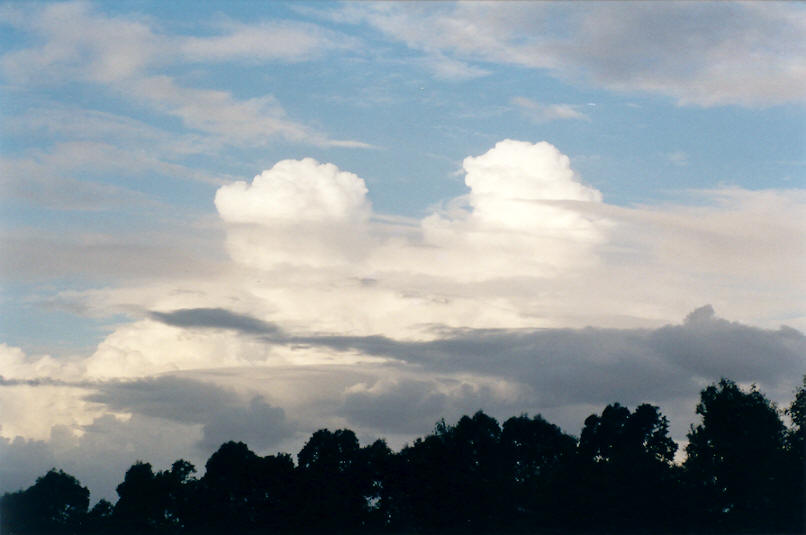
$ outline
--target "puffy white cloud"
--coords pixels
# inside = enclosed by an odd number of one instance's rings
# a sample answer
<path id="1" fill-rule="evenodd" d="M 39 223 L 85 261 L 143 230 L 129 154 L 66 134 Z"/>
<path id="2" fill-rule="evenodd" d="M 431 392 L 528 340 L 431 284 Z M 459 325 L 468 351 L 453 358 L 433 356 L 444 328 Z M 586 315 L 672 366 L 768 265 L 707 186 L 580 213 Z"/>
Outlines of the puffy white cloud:
<path id="1" fill-rule="evenodd" d="M 603 202 L 600 192 L 582 183 L 571 167 L 568 158 L 550 144 L 504 140 L 484 154 L 464 160 L 468 193 L 412 225 L 395 226 L 373 215 L 362 178 L 311 159 L 284 161 L 255 177 L 251 184 L 240 182 L 220 188 L 215 200 L 224 224 L 231 263 L 218 269 L 218 276 L 62 295 L 63 301 L 80 299 L 83 309 L 126 312 L 221 308 L 271 322 L 290 333 L 313 331 L 362 335 L 382 333 L 395 337 L 434 338 L 432 326 L 512 328 L 542 326 L 655 326 L 684 315 L 705 300 L 747 322 L 774 327 L 783 322 L 801 328 L 805 325 L 797 307 L 804 295 L 798 266 L 806 266 L 802 224 L 803 194 L 798 191 L 752 191 L 730 188 L 694 193 L 697 203 L 620 207 Z"/>
<path id="2" fill-rule="evenodd" d="M 220 188 L 216 193 L 215 202 L 222 219 L 229 223 L 253 223 L 267 225 L 287 223 L 304 224 L 310 222 L 326 224 L 348 220 L 363 221 L 369 216 L 370 205 L 366 198 L 367 190 L 364 181 L 354 174 L 342 171 L 332 164 L 321 164 L 310 157 L 299 161 L 283 160 L 254 178 L 251 184 L 240 181 Z"/>
<path id="3" fill-rule="evenodd" d="M 240 181 L 220 188 L 216 194 L 215 203 L 221 217 L 226 223 L 235 224 L 228 229 L 228 248 L 234 259 L 247 265 L 268 268 L 281 264 L 318 266 L 325 265 L 345 265 L 356 261 L 366 246 L 367 239 L 365 226 L 371 213 L 370 204 L 366 197 L 367 189 L 364 181 L 352 173 L 342 171 L 332 164 L 322 164 L 310 158 L 298 161 L 284 160 L 254 178 L 250 185 Z"/>
<path id="4" fill-rule="evenodd" d="M 559 200 L 598 202 L 602 199 L 601 193 L 580 183 L 570 164 L 569 158 L 547 142 L 531 143 L 512 140 L 505 140 L 496 144 L 494 148 L 481 156 L 465 158 L 463 165 L 466 174 L 465 182 L 470 189 L 470 203 L 473 208 L 473 215 L 486 223 L 502 223 L 507 226 L 518 228 L 558 227 L 563 230 L 568 229 L 566 220 L 546 217 L 540 206 L 528 205 L 529 201 Z"/>
<path id="5" fill-rule="evenodd" d="M 151 320 L 143 320 L 121 326 L 100 343 L 95 353 L 85 360 L 87 377 L 98 378 L 139 377 L 180 370 L 215 367 L 249 366 L 253 361 L 265 361 L 271 353 L 271 347 L 256 340 L 238 336 L 231 332 L 188 331 Z"/>
<path id="6" fill-rule="evenodd" d="M 101 405 L 87 401 L 83 398 L 92 391 L 88 388 L 82 388 L 49 384 L 5 384 L 0 387 L 0 404 L 3 408 L 3 418 L 0 436 L 10 439 L 17 437 L 36 440 L 49 440 L 54 429 L 61 425 L 72 433 L 80 434 L 82 426 L 88 425 L 96 418 L 106 413 L 106 408 Z"/>
<path id="7" fill-rule="evenodd" d="M 527 277 L 555 276 L 567 270 L 575 270 L 595 260 L 592 255 L 593 247 L 604 240 L 608 225 L 605 219 L 591 214 L 585 205 L 602 201 L 600 192 L 581 183 L 571 168 L 569 158 L 545 141 L 536 144 L 505 139 L 483 155 L 466 158 L 463 163 L 469 193 L 466 197 L 468 208 L 433 214 L 421 222 L 423 244 L 400 252 L 391 263 L 404 266 L 411 271 L 458 278 L 463 281 L 479 281 L 522 276 Z"/>

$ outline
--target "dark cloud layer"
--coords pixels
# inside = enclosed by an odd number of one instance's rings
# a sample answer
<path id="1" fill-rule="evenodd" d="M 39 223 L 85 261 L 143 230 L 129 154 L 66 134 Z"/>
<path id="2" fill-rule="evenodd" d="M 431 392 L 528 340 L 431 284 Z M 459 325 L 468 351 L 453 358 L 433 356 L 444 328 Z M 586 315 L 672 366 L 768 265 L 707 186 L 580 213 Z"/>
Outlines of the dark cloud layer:
<path id="1" fill-rule="evenodd" d="M 283 409 L 271 406 L 259 397 L 252 398 L 248 403 L 234 392 L 209 383 L 180 377 L 162 376 L 126 382 L 110 382 L 99 385 L 96 392 L 88 396 L 87 400 L 104 404 L 112 410 L 130 412 L 150 417 L 171 420 L 188 424 L 203 424 L 200 445 L 203 450 L 212 450 L 227 440 L 241 440 L 259 449 L 270 448 L 295 433 L 295 428 L 287 419 Z"/>
<path id="2" fill-rule="evenodd" d="M 154 313 L 155 319 L 179 326 L 235 329 L 244 334 L 260 335 L 268 343 L 323 347 L 338 351 L 352 351 L 392 358 L 399 362 L 418 365 L 427 373 L 471 373 L 505 379 L 524 384 L 534 389 L 541 405 L 552 406 L 574 403 L 607 403 L 618 398 L 629 403 L 652 399 L 658 402 L 695 391 L 702 383 L 728 377 L 741 382 L 755 382 L 774 389 L 781 379 L 801 376 L 806 370 L 806 336 L 788 326 L 772 331 L 718 318 L 711 306 L 704 306 L 688 315 L 682 324 L 665 326 L 657 329 L 469 329 L 445 330 L 442 338 L 430 341 L 402 341 L 383 336 L 288 336 L 274 325 L 254 318 L 220 309 L 189 309 L 166 313 Z"/>
<path id="3" fill-rule="evenodd" d="M 279 330 L 275 325 L 250 316 L 236 313 L 220 308 L 195 308 L 191 309 L 181 309 L 170 312 L 162 312 L 152 311 L 148 313 L 152 319 L 171 326 L 186 328 L 199 328 L 230 329 L 246 334 L 258 334 L 267 335 L 279 332 Z"/>
<path id="4" fill-rule="evenodd" d="M 782 379 L 801 376 L 806 370 L 806 336 L 793 328 L 783 327 L 778 330 L 767 330 L 727 321 L 715 316 L 712 307 L 706 306 L 690 314 L 682 325 L 670 325 L 655 329 L 617 329 L 457 330 L 438 340 L 423 342 L 399 341 L 380 336 L 364 337 L 322 337 L 296 338 L 296 342 L 324 346 L 339 350 L 351 349 L 419 365 L 433 373 L 468 372 L 504 378 L 527 384 L 537 391 L 542 403 L 550 405 L 573 403 L 605 403 L 618 399 L 638 401 L 648 399 L 663 401 L 696 390 L 703 381 L 712 381 L 724 376 L 735 380 L 773 387 Z"/>

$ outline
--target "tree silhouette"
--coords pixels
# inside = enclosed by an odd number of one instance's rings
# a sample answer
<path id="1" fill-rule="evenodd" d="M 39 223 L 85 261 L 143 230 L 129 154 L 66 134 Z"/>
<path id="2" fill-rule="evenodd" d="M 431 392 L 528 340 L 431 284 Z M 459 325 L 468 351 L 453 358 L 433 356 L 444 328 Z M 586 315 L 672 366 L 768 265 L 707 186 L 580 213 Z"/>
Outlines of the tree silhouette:
<path id="1" fill-rule="evenodd" d="M 575 452 L 577 443 L 575 438 L 562 432 L 560 428 L 548 422 L 539 415 L 533 418 L 524 415 L 508 419 L 503 425 L 501 437 L 501 453 L 509 483 L 509 491 L 507 496 L 511 527 L 523 526 L 531 528 L 556 526 L 568 522 L 570 506 L 568 498 L 572 492 L 558 492 L 563 483 L 567 466 Z"/>
<path id="2" fill-rule="evenodd" d="M 4 495 L 0 509 L 2 533 L 70 533 L 78 530 L 89 505 L 89 490 L 81 485 L 76 478 L 60 470 L 53 469 L 36 480 L 34 485 L 23 491 Z"/>
<path id="3" fill-rule="evenodd" d="M 672 521 L 666 504 L 674 494 L 674 475 L 672 464 L 677 446 L 669 436 L 668 421 L 654 405 L 642 404 L 631 413 L 628 408 L 616 403 L 606 406 L 600 416 L 592 415 L 587 418 L 580 437 L 579 450 L 581 465 L 577 468 L 583 470 L 587 484 L 583 500 L 590 515 L 588 519 L 591 527 L 619 530 L 656 530 Z"/>
<path id="4" fill-rule="evenodd" d="M 263 460 L 248 448 L 245 443 L 231 441 L 223 444 L 207 461 L 205 474 L 198 483 L 196 515 L 187 521 L 196 529 L 203 528 L 214 530 L 226 529 L 235 531 L 251 529 L 258 525 L 267 501 L 267 492 L 263 480 Z"/>
<path id="5" fill-rule="evenodd" d="M 365 510 L 364 521 L 365 525 L 373 529 L 388 529 L 393 525 L 395 508 L 394 485 L 392 479 L 395 468 L 395 456 L 384 440 L 380 439 L 361 449 L 359 454 L 360 460 L 356 467 L 356 480 L 363 491 L 363 498 Z"/>
<path id="6" fill-rule="evenodd" d="M 489 529 L 495 526 L 502 513 L 508 483 L 500 448 L 501 429 L 496 420 L 479 411 L 471 417 L 463 416 L 455 426 L 449 426 L 443 421 L 438 422 L 432 434 L 404 448 L 400 454 L 404 467 L 401 485 L 406 498 L 406 514 L 411 528 L 441 530 L 454 528 L 468 530 Z"/>
<path id="7" fill-rule="evenodd" d="M 125 472 L 124 481 L 116 487 L 119 498 L 114 509 L 114 520 L 119 529 L 135 532 L 153 531 L 163 526 L 164 512 L 164 506 L 162 493 L 150 463 L 138 461 Z"/>
<path id="8" fill-rule="evenodd" d="M 342 429 L 332 432 L 326 429 L 322 429 L 313 433 L 298 455 L 298 475 L 303 498 L 300 512 L 311 527 L 322 529 L 349 529 L 361 525 L 367 510 L 366 495 L 370 492 L 368 488 L 369 481 L 361 477 L 366 471 L 360 466 L 361 460 L 359 443 L 353 431 L 346 429 Z"/>
<path id="9" fill-rule="evenodd" d="M 792 426 L 787 435 L 787 445 L 788 468 L 787 472 L 791 477 L 788 482 L 788 491 L 785 498 L 789 505 L 788 509 L 793 512 L 789 518 L 789 524 L 793 532 L 801 533 L 806 531 L 806 400 L 806 375 L 802 383 L 796 391 L 795 397 L 786 411 L 792 422 Z"/>
<path id="10" fill-rule="evenodd" d="M 701 423 L 690 428 L 685 465 L 697 503 L 700 508 L 698 521 L 726 530 L 769 530 L 780 529 L 787 515 L 781 510 L 786 502 L 784 494 L 786 477 L 785 460 L 785 427 L 775 406 L 754 387 L 747 393 L 731 381 L 723 379 L 703 390 L 696 411 L 701 417 Z"/>
<path id="11" fill-rule="evenodd" d="M 105 499 L 101 499 L 96 503 L 88 513 L 84 522 L 85 531 L 92 533 L 108 533 L 114 530 L 113 519 L 114 505 Z"/>

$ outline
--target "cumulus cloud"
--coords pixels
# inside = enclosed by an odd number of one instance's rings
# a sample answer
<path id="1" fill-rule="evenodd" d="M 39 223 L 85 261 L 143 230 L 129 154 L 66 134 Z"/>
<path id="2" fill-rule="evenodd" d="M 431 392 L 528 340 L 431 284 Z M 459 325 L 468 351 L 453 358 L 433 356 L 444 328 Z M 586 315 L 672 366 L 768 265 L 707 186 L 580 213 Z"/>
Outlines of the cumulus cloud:
<path id="1" fill-rule="evenodd" d="M 247 265 L 268 268 L 281 264 L 320 266 L 324 264 L 347 265 L 362 255 L 366 240 L 366 223 L 371 212 L 364 181 L 352 173 L 342 171 L 332 164 L 322 164 L 310 158 L 298 161 L 286 159 L 254 178 L 251 184 L 240 181 L 220 188 L 216 193 L 215 202 L 221 218 L 232 226 L 228 230 L 228 248 L 234 259 Z"/>
<path id="2" fill-rule="evenodd" d="M 121 326 L 101 342 L 94 353 L 85 360 L 86 374 L 91 378 L 142 377 L 159 373 L 191 369 L 217 367 L 247 366 L 256 361 L 265 361 L 271 357 L 271 347 L 249 338 L 241 337 L 229 329 L 221 332 L 197 330 L 189 333 L 183 329 L 150 320 L 142 320 Z"/>
<path id="3" fill-rule="evenodd" d="M 362 178 L 311 159 L 284 161 L 247 182 L 220 187 L 215 202 L 225 226 L 227 247 L 233 263 L 215 279 L 179 281 L 173 284 L 65 293 L 64 300 L 81 299 L 85 309 L 121 310 L 120 303 L 162 313 L 185 309 L 223 309 L 269 322 L 291 334 L 313 331 L 361 335 L 383 334 L 394 337 L 434 338 L 433 326 L 493 328 L 572 326 L 655 326 L 687 313 L 707 298 L 719 308 L 731 310 L 739 320 L 773 327 L 785 322 L 801 329 L 805 324 L 797 311 L 803 295 L 797 266 L 806 266 L 802 221 L 803 193 L 798 191 L 748 191 L 733 187 L 692 193 L 697 203 L 623 207 L 604 203 L 600 192 L 584 184 L 571 167 L 568 157 L 550 144 L 504 140 L 484 154 L 467 158 L 463 163 L 469 192 L 413 224 L 397 225 L 373 214 Z M 142 324 L 155 332 L 166 326 Z"/>
<path id="4" fill-rule="evenodd" d="M 279 162 L 272 168 L 255 177 L 250 185 L 240 181 L 220 188 L 216 194 L 216 206 L 223 220 L 232 223 L 254 223 L 268 225 L 281 222 L 304 223 L 309 222 L 326 223 L 348 220 L 364 220 L 369 214 L 369 204 L 366 198 L 367 189 L 363 180 L 352 173 L 341 171 L 333 164 L 322 164 L 310 158 L 298 161 L 286 160 Z"/>

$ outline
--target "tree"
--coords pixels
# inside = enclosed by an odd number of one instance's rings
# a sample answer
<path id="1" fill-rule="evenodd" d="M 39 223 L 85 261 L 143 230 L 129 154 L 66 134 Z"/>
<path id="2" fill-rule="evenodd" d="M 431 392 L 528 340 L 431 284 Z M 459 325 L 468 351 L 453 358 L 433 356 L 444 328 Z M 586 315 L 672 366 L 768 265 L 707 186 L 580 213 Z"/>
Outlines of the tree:
<path id="1" fill-rule="evenodd" d="M 639 405 L 633 412 L 617 403 L 606 406 L 601 415 L 591 415 L 586 419 L 579 443 L 580 466 L 587 484 L 581 497 L 591 515 L 591 527 L 624 530 L 657 530 L 673 521 L 672 513 L 666 505 L 675 494 L 673 459 L 678 446 L 669 436 L 668 420 L 660 412 L 658 407 L 648 404 Z"/>
<path id="2" fill-rule="evenodd" d="M 114 516 L 115 522 L 124 529 L 136 532 L 153 531 L 162 525 L 164 506 L 162 496 L 150 463 L 138 461 L 126 471 L 123 482 L 116 487 L 119 498 L 115 506 Z"/>
<path id="3" fill-rule="evenodd" d="M 753 386 L 748 392 L 744 391 L 732 381 L 723 379 L 702 391 L 696 410 L 702 421 L 688 433 L 687 457 L 685 467 L 696 500 L 698 520 L 726 530 L 761 530 L 768 531 L 780 529 L 786 516 L 781 509 L 786 502 L 783 492 L 786 487 L 785 438 L 785 427 L 775 406 Z"/>
<path id="4" fill-rule="evenodd" d="M 87 515 L 84 525 L 87 532 L 92 533 L 107 533 L 115 531 L 112 523 L 113 519 L 114 507 L 110 502 L 105 499 L 100 499 L 92 508 Z"/>
<path id="5" fill-rule="evenodd" d="M 507 480 L 500 448 L 501 429 L 496 420 L 479 410 L 473 417 L 463 416 L 455 426 L 449 426 L 443 420 L 437 423 L 433 433 L 405 448 L 400 452 L 399 484 L 404 497 L 403 517 L 410 520 L 410 529 L 443 531 L 449 529 L 475 530 L 496 528 L 501 516 L 506 494 L 504 490 Z"/>
<path id="6" fill-rule="evenodd" d="M 348 429 L 340 429 L 332 432 L 327 429 L 320 429 L 313 433 L 298 455 L 298 477 L 303 498 L 300 512 L 306 523 L 313 527 L 330 530 L 354 529 L 364 521 L 367 510 L 366 495 L 370 493 L 368 486 L 370 482 L 361 476 L 367 471 L 361 465 L 360 446 L 354 432 Z"/>
<path id="7" fill-rule="evenodd" d="M 791 531 L 799 533 L 806 531 L 806 374 L 802 383 L 796 391 L 794 399 L 786 411 L 792 423 L 791 427 L 787 434 L 787 452 L 789 468 L 788 473 L 792 475 L 788 482 L 787 501 L 790 505 L 789 509 L 793 512 L 789 521 Z"/>
<path id="8" fill-rule="evenodd" d="M 34 485 L 23 491 L 4 495 L 0 509 L 2 533 L 69 533 L 78 530 L 89 505 L 89 490 L 81 485 L 76 478 L 60 470 L 51 469 L 48 473 L 37 479 Z"/>
<path id="9" fill-rule="evenodd" d="M 548 422 L 539 415 L 533 418 L 523 415 L 508 419 L 503 425 L 501 437 L 501 448 L 505 470 L 508 480 L 508 506 L 512 515 L 511 523 L 516 527 L 521 526 L 526 528 L 547 527 L 561 523 L 569 515 L 564 513 L 571 509 L 566 498 L 571 494 L 558 492 L 568 464 L 576 450 L 577 442 L 575 438 L 562 432 L 560 428 Z"/>
<path id="10" fill-rule="evenodd" d="M 155 477 L 159 495 L 159 501 L 161 505 L 161 523 L 167 527 L 178 529 L 185 527 L 190 511 L 190 504 L 196 487 L 197 481 L 193 476 L 196 470 L 193 464 L 180 458 L 173 463 L 170 470 L 157 473 Z"/>
<path id="11" fill-rule="evenodd" d="M 384 440 L 379 439 L 369 445 L 361 448 L 356 469 L 356 479 L 363 490 L 363 498 L 366 510 L 366 526 L 375 530 L 388 528 L 393 525 L 395 512 L 396 500 L 394 493 L 393 475 L 395 470 L 395 456 Z"/>
<path id="12" fill-rule="evenodd" d="M 200 524 L 204 527 L 237 531 L 241 529 L 250 529 L 255 527 L 265 498 L 261 478 L 261 459 L 242 442 L 231 441 L 221 445 L 219 449 L 211 455 L 206 464 L 206 472 L 200 481 L 197 508 L 198 516 L 191 521 L 195 525 Z"/>

